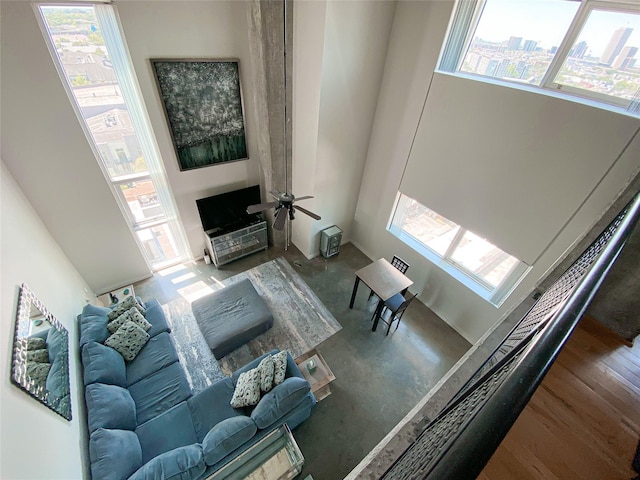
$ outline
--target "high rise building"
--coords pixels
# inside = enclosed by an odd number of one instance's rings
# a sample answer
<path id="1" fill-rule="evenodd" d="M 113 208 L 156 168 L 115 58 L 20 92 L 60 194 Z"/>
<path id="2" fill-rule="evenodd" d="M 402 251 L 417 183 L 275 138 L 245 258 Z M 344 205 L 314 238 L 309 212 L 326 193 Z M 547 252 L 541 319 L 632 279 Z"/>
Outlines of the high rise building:
<path id="1" fill-rule="evenodd" d="M 526 51 L 531 52 L 536 50 L 537 46 L 537 42 L 532 40 L 525 40 L 523 47 L 523 50 Z"/>
<path id="2" fill-rule="evenodd" d="M 520 49 L 520 45 L 522 41 L 522 37 L 513 37 L 513 36 L 509 38 L 508 45 L 508 49 L 511 50 L 518 50 Z"/>
<path id="3" fill-rule="evenodd" d="M 614 61 L 612 65 L 613 68 L 622 70 L 632 68 L 635 64 L 636 59 L 634 57 L 638 51 L 637 47 L 626 46 L 622 49 L 620 53 Z"/>
<path id="4" fill-rule="evenodd" d="M 581 41 L 576 44 L 571 50 L 569 54 L 569 56 L 574 58 L 581 59 L 583 58 L 587 51 L 588 45 L 585 41 Z"/>
<path id="5" fill-rule="evenodd" d="M 633 28 L 627 27 L 622 27 L 615 30 L 601 56 L 599 63 L 609 66 L 619 54 L 633 31 Z"/>

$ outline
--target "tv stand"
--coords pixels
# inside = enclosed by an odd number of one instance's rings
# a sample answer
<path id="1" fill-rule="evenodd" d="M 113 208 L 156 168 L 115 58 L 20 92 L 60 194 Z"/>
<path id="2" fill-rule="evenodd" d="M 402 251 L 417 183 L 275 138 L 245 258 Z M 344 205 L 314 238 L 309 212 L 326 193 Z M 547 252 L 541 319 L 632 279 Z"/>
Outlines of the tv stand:
<path id="1" fill-rule="evenodd" d="M 215 266 L 218 267 L 245 256 L 267 248 L 267 226 L 266 221 L 259 219 L 242 224 L 237 225 L 231 229 L 224 229 L 205 232 L 205 240 L 209 254 Z"/>

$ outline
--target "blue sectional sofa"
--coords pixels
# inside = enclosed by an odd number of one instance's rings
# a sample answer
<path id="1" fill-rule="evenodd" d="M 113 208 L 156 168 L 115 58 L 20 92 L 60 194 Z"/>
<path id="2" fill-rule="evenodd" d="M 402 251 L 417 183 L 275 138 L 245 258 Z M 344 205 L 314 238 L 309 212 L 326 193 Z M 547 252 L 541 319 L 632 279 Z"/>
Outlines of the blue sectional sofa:
<path id="1" fill-rule="evenodd" d="M 240 373 L 256 367 L 265 356 L 279 352 L 275 350 L 256 359 L 233 374 L 194 395 L 179 361 L 167 321 L 159 303 L 155 299 L 145 303 L 145 318 L 152 326 L 147 332 L 151 338 L 132 362 L 128 362 L 115 350 L 102 344 L 110 334 L 106 327 L 109 308 L 87 305 L 79 317 L 81 354 L 89 436 L 89 453 L 92 477 L 96 480 L 148 479 L 198 479 L 206 477 L 247 449 L 275 428 L 285 423 L 292 429 L 308 418 L 316 401 L 306 380 L 288 353 L 285 381 L 264 395 L 256 407 L 232 408 L 230 402 Z"/>

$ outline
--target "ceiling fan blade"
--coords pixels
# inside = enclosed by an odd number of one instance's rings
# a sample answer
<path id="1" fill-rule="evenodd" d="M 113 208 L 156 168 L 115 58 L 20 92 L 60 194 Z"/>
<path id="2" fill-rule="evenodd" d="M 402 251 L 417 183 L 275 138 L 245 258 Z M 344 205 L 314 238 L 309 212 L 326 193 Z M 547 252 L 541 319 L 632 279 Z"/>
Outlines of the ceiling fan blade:
<path id="1" fill-rule="evenodd" d="M 247 207 L 247 212 L 248 214 L 252 214 L 264 211 L 277 206 L 279 205 L 279 202 L 266 202 L 268 203 L 264 203 L 253 205 L 251 205 Z"/>
<path id="2" fill-rule="evenodd" d="M 300 197 L 296 197 L 295 200 L 296 201 L 298 201 L 308 199 L 315 198 L 312 196 L 304 196 Z"/>
<path id="3" fill-rule="evenodd" d="M 281 193 L 279 191 L 275 190 L 272 190 L 268 193 L 277 200 L 279 200 Z"/>
<path id="4" fill-rule="evenodd" d="M 297 205 L 295 207 L 297 211 L 300 211 L 304 213 L 312 218 L 316 220 L 321 220 L 321 217 L 314 213 Z"/>
<path id="5" fill-rule="evenodd" d="M 280 207 L 277 212 L 276 218 L 272 227 L 276 230 L 283 230 L 284 228 L 287 216 L 287 208 Z"/>

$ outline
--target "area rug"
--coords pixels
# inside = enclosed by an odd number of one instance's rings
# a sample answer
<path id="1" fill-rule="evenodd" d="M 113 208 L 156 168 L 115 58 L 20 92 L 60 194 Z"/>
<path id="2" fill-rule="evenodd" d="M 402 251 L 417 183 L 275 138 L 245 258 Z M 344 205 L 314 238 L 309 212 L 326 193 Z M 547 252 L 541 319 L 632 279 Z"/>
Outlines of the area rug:
<path id="1" fill-rule="evenodd" d="M 219 284 L 209 285 L 213 291 L 249 278 L 273 314 L 274 323 L 272 328 L 226 356 L 217 362 L 207 345 L 191 312 L 190 305 L 186 300 L 180 299 L 163 306 L 174 335 L 180 361 L 186 370 L 188 379 L 194 392 L 200 391 L 217 380 L 231 373 L 255 358 L 275 348 L 289 351 L 294 358 L 314 348 L 342 328 L 339 323 L 304 281 L 282 256 L 232 277 Z"/>

